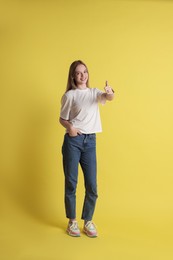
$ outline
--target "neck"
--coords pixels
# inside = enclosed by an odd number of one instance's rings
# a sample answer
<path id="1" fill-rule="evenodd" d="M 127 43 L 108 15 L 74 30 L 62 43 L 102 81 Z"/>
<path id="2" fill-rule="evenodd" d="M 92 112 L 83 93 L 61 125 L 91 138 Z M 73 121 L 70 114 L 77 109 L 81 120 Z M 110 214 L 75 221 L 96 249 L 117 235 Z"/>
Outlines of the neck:
<path id="1" fill-rule="evenodd" d="M 87 88 L 86 84 L 82 85 L 77 85 L 77 88 L 83 90 L 81 89 L 86 89 Z"/>

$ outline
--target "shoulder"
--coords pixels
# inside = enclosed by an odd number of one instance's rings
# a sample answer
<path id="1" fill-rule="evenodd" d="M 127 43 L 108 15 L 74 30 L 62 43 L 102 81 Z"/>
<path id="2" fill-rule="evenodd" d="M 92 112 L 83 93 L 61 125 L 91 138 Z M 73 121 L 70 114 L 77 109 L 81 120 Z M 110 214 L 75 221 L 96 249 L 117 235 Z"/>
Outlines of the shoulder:
<path id="1" fill-rule="evenodd" d="M 89 88 L 89 91 L 95 93 L 99 92 L 100 90 L 97 88 Z"/>
<path id="2" fill-rule="evenodd" d="M 104 92 L 100 90 L 97 88 L 91 88 L 91 90 L 90 88 L 91 92 L 97 95 L 100 95 L 104 93 Z"/>
<path id="3" fill-rule="evenodd" d="M 61 97 L 64 99 L 68 99 L 72 97 L 73 97 L 74 93 L 74 90 L 70 90 L 66 92 L 65 92 L 63 96 Z"/>
<path id="4" fill-rule="evenodd" d="M 69 91 L 64 93 L 61 99 L 61 103 L 63 104 L 69 102 L 71 102 L 73 100 L 74 92 L 73 94 L 74 90 L 69 90 Z"/>

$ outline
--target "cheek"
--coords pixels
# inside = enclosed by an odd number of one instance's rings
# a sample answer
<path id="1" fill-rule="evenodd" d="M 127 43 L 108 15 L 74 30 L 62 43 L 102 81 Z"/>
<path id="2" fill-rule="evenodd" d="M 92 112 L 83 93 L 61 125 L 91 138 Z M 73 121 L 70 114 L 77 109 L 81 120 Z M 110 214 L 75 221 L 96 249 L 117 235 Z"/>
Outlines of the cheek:
<path id="1" fill-rule="evenodd" d="M 79 80 L 79 76 L 75 76 L 76 77 L 74 78 L 77 82 Z"/>

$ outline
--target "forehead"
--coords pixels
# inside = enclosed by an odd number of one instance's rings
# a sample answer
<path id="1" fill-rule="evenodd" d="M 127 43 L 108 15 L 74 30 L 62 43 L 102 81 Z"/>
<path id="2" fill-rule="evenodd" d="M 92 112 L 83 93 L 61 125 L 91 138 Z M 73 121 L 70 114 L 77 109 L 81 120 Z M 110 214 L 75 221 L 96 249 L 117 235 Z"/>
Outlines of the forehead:
<path id="1" fill-rule="evenodd" d="M 82 64 L 80 64 L 76 67 L 75 72 L 80 71 L 86 70 L 86 67 Z"/>

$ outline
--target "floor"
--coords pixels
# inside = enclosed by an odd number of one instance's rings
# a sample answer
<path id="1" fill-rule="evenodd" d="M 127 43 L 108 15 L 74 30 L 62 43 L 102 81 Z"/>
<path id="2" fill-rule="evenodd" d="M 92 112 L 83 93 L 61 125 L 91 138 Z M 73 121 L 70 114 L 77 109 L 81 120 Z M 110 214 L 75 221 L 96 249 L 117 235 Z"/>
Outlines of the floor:
<path id="1" fill-rule="evenodd" d="M 149 220 L 145 219 L 125 216 L 121 217 L 117 215 L 114 219 L 97 216 L 95 220 L 98 229 L 99 235 L 97 238 L 90 238 L 81 232 L 81 237 L 76 238 L 68 236 L 65 231 L 67 220 L 63 218 L 63 214 L 56 219 L 54 216 L 47 222 L 29 215 L 14 205 L 14 208 L 11 203 L 9 209 L 6 203 L 3 208 L 3 214 L 1 214 L 1 231 L 0 235 L 1 245 L 0 259 L 5 260 L 45 260 L 94 259 L 143 260 L 143 259 L 150 260 L 169 260 L 173 259 L 172 238 L 172 232 L 168 222 L 160 222 L 154 218 Z M 79 220 L 80 227 L 82 231 L 83 222 Z"/>

